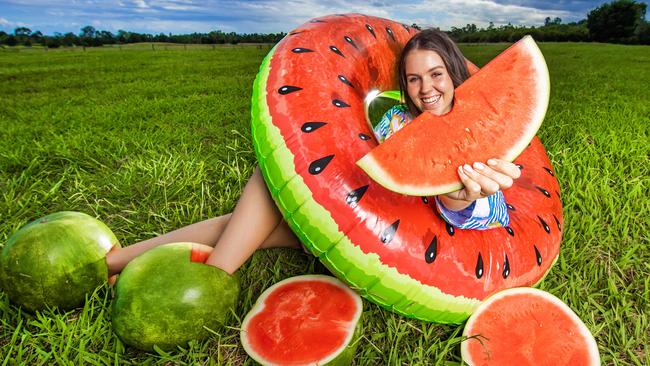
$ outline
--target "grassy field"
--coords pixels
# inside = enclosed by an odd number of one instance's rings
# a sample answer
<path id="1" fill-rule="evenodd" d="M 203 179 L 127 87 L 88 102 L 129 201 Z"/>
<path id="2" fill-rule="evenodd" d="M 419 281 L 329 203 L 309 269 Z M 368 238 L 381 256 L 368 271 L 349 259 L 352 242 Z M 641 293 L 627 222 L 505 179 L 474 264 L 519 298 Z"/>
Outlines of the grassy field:
<path id="1" fill-rule="evenodd" d="M 65 210 L 81 211 L 98 217 L 112 228 L 124 246 L 212 216 L 230 212 L 255 164 L 249 127 L 251 85 L 267 47 L 156 50 L 146 47 L 131 49 L 108 49 L 85 52 L 0 52 L 0 246 L 17 228 L 45 214 Z M 552 90 L 549 110 L 539 135 L 547 148 L 561 185 L 564 204 L 565 230 L 560 259 L 540 286 L 569 304 L 590 328 L 598 343 L 604 365 L 650 365 L 650 242 L 648 234 L 650 211 L 650 97 L 650 49 L 646 47 L 590 44 L 541 44 L 551 73 Z M 66 312 L 44 312 L 34 315 L 26 314 L 10 304 L 5 294 L 0 292 L 0 365 L 31 364 L 252 364 L 239 344 L 238 324 L 264 288 L 284 278 L 300 274 L 327 272 L 315 259 L 295 250 L 260 250 L 240 271 L 242 286 L 236 317 L 218 335 L 168 354 L 148 354 L 123 346 L 111 330 L 109 305 L 112 295 L 106 286 L 97 290 L 82 309 Z M 365 329 L 354 363 L 361 365 L 433 365 L 458 364 L 462 327 L 430 324 L 402 318 L 365 301 Z M 462 47 L 467 57 L 482 66 L 507 45 L 470 45 Z"/>

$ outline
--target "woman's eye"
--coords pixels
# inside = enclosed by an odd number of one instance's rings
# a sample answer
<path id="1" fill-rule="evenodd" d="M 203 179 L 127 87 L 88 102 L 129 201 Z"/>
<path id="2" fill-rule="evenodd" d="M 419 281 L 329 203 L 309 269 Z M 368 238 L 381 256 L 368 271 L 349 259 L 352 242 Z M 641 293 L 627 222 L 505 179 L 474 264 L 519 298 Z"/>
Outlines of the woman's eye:
<path id="1" fill-rule="evenodd" d="M 433 73 L 433 77 L 437 77 L 442 75 L 442 73 Z"/>
<path id="2" fill-rule="evenodd" d="M 408 81 L 409 82 L 411 83 L 417 81 L 417 78 L 413 77 L 414 78 L 409 78 Z"/>

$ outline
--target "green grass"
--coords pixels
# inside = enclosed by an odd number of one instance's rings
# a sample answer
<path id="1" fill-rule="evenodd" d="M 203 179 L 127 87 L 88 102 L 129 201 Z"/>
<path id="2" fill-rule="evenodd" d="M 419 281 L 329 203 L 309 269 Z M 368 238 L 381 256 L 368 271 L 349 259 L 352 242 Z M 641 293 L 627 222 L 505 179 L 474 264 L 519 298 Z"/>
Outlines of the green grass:
<path id="1" fill-rule="evenodd" d="M 231 211 L 256 162 L 249 132 L 250 88 L 267 47 L 192 48 L 167 51 L 136 48 L 79 51 L 0 52 L 0 244 L 25 223 L 54 211 L 75 210 L 95 215 L 111 227 L 124 246 L 194 222 Z M 648 235 L 650 210 L 650 101 L 647 91 L 650 80 L 650 54 L 647 47 L 588 44 L 541 44 L 551 75 L 552 91 L 548 113 L 539 135 L 547 148 L 561 185 L 566 224 L 560 258 L 540 287 L 563 299 L 585 322 L 597 340 L 604 365 L 649 365 L 650 361 L 650 246 Z M 32 316 L 11 305 L 4 293 L 0 293 L 0 365 L 27 364 L 252 364 L 240 346 L 237 326 L 263 289 L 284 278 L 305 273 L 322 273 L 326 271 L 315 259 L 297 251 L 280 249 L 257 252 L 241 269 L 242 291 L 235 317 L 227 327 L 209 339 L 168 354 L 148 354 L 123 346 L 112 332 L 110 321 L 110 291 L 104 286 L 91 295 L 84 308 L 68 312 L 46 311 Z M 458 363 L 462 327 L 430 324 L 402 318 L 365 301 L 365 330 L 354 363 L 401 365 Z M 462 48 L 468 57 L 481 66 L 507 45 L 469 45 Z"/>

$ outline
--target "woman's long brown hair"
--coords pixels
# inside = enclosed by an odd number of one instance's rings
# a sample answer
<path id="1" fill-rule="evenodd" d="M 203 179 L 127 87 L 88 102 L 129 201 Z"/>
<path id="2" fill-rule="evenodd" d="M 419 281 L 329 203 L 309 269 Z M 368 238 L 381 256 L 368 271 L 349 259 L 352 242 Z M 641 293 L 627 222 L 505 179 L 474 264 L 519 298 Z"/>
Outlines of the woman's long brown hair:
<path id="1" fill-rule="evenodd" d="M 408 95 L 405 65 L 405 60 L 410 51 L 419 49 L 424 50 L 431 50 L 437 52 L 442 59 L 453 83 L 455 89 L 466 80 L 470 76 L 464 57 L 457 46 L 446 33 L 435 29 L 425 29 L 418 33 L 409 40 L 402 51 L 398 66 L 399 83 L 402 97 L 411 113 L 414 117 L 419 115 L 421 112 Z"/>

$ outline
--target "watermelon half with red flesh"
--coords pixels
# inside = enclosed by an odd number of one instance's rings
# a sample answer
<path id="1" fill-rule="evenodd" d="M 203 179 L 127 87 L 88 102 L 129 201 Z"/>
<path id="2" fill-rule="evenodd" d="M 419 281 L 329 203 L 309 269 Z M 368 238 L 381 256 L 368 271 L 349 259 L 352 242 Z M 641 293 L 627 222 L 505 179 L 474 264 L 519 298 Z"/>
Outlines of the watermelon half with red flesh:
<path id="1" fill-rule="evenodd" d="M 241 339 L 243 347 L 252 358 L 263 365 L 349 365 L 354 355 L 361 328 L 361 317 L 363 308 L 361 298 L 344 284 L 333 277 L 320 275 L 307 275 L 289 278 L 277 283 L 264 291 L 243 321 L 241 329 Z"/>
<path id="2" fill-rule="evenodd" d="M 548 105 L 550 88 L 548 70 L 542 54 L 531 36 L 526 36 L 499 55 L 455 90 L 453 109 L 445 115 L 437 116 L 430 113 L 423 113 L 393 136 L 364 156 L 356 163 L 376 181 L 392 191 L 405 194 L 423 196 L 438 195 L 463 188 L 456 169 L 463 164 L 495 158 L 512 161 L 520 154 L 532 139 L 541 125 Z"/>
<path id="3" fill-rule="evenodd" d="M 445 223 L 436 212 L 434 199 L 397 194 L 376 183 L 354 163 L 378 145 L 365 119 L 364 100 L 371 91 L 397 90 L 396 61 L 403 46 L 416 31 L 409 27 L 389 20 L 357 14 L 346 14 L 314 19 L 291 32 L 268 54 L 261 66 L 253 88 L 251 126 L 254 146 L 260 167 L 270 192 L 289 225 L 307 248 L 337 276 L 368 299 L 394 312 L 427 321 L 458 323 L 464 321 L 479 303 L 489 295 L 504 288 L 533 285 L 543 277 L 558 256 L 563 221 L 558 182 L 540 140 L 534 139 L 515 161 L 523 173 L 514 186 L 504 192 L 509 206 L 511 223 L 509 227 L 481 231 L 457 229 Z"/>
<path id="4" fill-rule="evenodd" d="M 489 297 L 470 317 L 464 329 L 463 335 L 468 338 L 461 345 L 462 360 L 471 366 L 479 365 L 486 366 L 492 365 L 549 366 L 561 365 L 598 366 L 600 362 L 597 344 L 589 330 L 581 320 L 566 304 L 556 297 L 546 292 L 532 288 L 514 288 L 499 292 Z"/>

